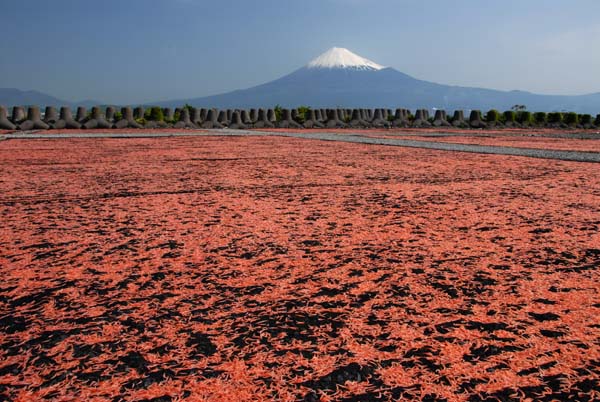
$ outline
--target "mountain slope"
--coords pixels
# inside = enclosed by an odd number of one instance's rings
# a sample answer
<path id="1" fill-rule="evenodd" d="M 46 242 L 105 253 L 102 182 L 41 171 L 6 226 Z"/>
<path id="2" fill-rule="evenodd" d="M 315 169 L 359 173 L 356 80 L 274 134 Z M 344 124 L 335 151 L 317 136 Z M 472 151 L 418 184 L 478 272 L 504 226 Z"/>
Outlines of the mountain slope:
<path id="1" fill-rule="evenodd" d="M 71 103 L 37 91 L 23 91 L 13 88 L 0 88 L 0 104 L 8 106 L 19 105 L 42 105 L 44 106 L 49 105 L 51 106 L 68 105 Z"/>
<path id="2" fill-rule="evenodd" d="M 600 113 L 600 93 L 576 96 L 541 95 L 520 91 L 502 91 L 478 88 L 449 86 L 416 79 L 394 69 L 385 67 L 354 54 L 346 49 L 333 48 L 293 73 L 265 84 L 242 90 L 206 97 L 159 102 L 158 105 L 174 107 L 187 103 L 199 107 L 235 108 L 266 107 L 278 104 L 285 107 L 304 105 L 315 107 L 387 107 L 463 109 L 478 109 L 487 110 L 493 108 L 506 111 L 516 104 L 524 104 L 531 110 L 555 111 L 568 110 L 584 113 Z"/>
<path id="3" fill-rule="evenodd" d="M 32 105 L 36 105 L 41 107 L 46 106 L 54 106 L 58 107 L 63 106 L 84 106 L 88 107 L 98 105 L 99 103 L 93 100 L 87 100 L 79 102 L 72 102 L 60 99 L 38 91 L 24 91 L 14 88 L 0 88 L 0 105 L 8 107 L 19 105 L 25 106 Z"/>

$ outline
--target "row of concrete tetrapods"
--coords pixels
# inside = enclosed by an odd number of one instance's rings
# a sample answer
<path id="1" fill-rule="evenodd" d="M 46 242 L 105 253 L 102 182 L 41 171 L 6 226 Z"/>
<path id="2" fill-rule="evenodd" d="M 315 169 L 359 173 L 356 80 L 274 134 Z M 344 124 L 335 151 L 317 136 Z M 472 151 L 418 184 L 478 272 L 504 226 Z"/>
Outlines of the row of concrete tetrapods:
<path id="1" fill-rule="evenodd" d="M 99 107 L 93 107 L 89 114 L 85 107 L 78 107 L 74 117 L 69 107 L 61 107 L 59 112 L 55 107 L 46 107 L 43 116 L 38 107 L 29 107 L 27 113 L 24 107 L 14 106 L 9 118 L 7 108 L 0 106 L 0 129 L 10 130 L 85 129 L 162 128 L 230 128 L 234 129 L 259 128 L 376 128 L 403 127 L 440 127 L 483 128 L 487 126 L 479 110 L 472 111 L 467 121 L 462 110 L 456 110 L 450 120 L 444 110 L 436 110 L 432 121 L 428 109 L 416 110 L 414 117 L 408 109 L 398 109 L 394 112 L 390 109 L 311 109 L 306 111 L 302 119 L 298 109 L 282 109 L 279 117 L 274 109 L 253 109 L 247 110 L 231 109 L 223 110 L 199 108 L 161 109 L 165 120 L 158 121 L 142 120 L 144 116 L 144 108 L 123 107 L 119 116 L 115 108 L 110 106 L 103 110 Z M 178 115 L 177 121 L 173 120 Z"/>

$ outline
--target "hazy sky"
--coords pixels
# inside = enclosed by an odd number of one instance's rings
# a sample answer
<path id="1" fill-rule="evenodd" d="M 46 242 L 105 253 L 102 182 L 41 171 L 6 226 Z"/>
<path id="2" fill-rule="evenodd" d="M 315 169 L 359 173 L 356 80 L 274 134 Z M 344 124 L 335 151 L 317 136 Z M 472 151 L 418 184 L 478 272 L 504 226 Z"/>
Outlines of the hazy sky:
<path id="1" fill-rule="evenodd" d="M 70 101 L 88 99 L 116 103 L 133 103 L 209 95 L 260 84 L 282 76 L 300 67 L 332 46 L 345 47 L 380 64 L 393 67 L 417 78 L 448 84 L 486 87 L 505 90 L 520 89 L 541 93 L 574 94 L 600 92 L 600 0 L 209 0 L 0 0 L 0 86 L 39 90 Z"/>

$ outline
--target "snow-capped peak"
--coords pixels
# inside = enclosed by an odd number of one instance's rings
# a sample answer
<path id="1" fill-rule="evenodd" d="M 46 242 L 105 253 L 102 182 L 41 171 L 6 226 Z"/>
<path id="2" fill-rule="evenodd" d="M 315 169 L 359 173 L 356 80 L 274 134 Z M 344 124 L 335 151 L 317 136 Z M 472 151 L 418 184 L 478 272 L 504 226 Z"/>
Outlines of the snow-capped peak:
<path id="1" fill-rule="evenodd" d="M 380 70 L 385 68 L 385 67 L 365 58 L 359 56 L 344 48 L 333 47 L 321 55 L 310 62 L 307 66 L 309 68 L 327 68 L 331 69 L 336 68 L 349 68 L 363 70 Z"/>

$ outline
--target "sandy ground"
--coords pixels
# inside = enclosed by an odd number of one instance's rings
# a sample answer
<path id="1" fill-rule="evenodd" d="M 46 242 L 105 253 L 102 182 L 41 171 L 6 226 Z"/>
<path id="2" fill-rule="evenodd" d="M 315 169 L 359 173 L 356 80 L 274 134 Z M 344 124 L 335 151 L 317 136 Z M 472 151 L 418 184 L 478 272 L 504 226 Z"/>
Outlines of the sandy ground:
<path id="1" fill-rule="evenodd" d="M 600 390 L 600 179 L 595 164 L 506 156 L 275 137 L 204 137 L 145 139 L 8 140 L 0 142 L 0 379 L 0 399 L 23 401 L 41 400 L 142 401 L 307 400 L 375 401 L 393 399 L 435 401 L 536 400 L 597 400 Z"/>

